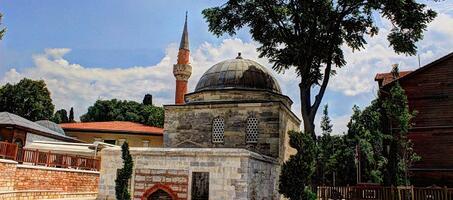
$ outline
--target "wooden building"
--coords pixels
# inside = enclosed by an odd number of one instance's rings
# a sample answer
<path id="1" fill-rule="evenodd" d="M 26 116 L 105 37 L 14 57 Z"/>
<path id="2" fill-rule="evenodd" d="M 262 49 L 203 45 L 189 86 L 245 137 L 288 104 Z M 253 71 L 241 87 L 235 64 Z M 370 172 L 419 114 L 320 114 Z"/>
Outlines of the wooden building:
<path id="1" fill-rule="evenodd" d="M 54 123 L 47 121 L 43 121 L 33 122 L 14 114 L 6 112 L 0 112 L 0 142 L 4 142 L 13 143 L 17 144 L 20 149 L 26 144 L 35 141 L 43 141 L 66 142 L 73 142 L 77 143 L 82 141 L 65 135 L 63 131 L 59 131 L 57 126 L 48 126 L 54 124 Z"/>
<path id="2" fill-rule="evenodd" d="M 163 147 L 163 128 L 148 126 L 139 123 L 124 121 L 108 121 L 106 122 L 87 122 L 65 123 L 60 124 L 67 135 L 81 140 L 88 143 L 92 143 L 97 141 L 117 145 L 122 145 L 126 140 L 131 147 Z"/>
<path id="3" fill-rule="evenodd" d="M 400 72 L 398 80 L 400 84 L 405 90 L 411 111 L 417 111 L 417 115 L 413 121 L 413 126 L 410 130 L 409 137 L 414 143 L 415 152 L 422 157 L 421 161 L 417 162 L 411 170 L 413 175 L 412 179 L 412 183 L 419 186 L 442 185 L 453 187 L 453 52 L 441 58 L 414 71 L 408 72 Z M 393 77 L 391 73 L 377 74 L 375 79 L 378 83 L 381 91 L 388 92 L 394 82 Z"/>

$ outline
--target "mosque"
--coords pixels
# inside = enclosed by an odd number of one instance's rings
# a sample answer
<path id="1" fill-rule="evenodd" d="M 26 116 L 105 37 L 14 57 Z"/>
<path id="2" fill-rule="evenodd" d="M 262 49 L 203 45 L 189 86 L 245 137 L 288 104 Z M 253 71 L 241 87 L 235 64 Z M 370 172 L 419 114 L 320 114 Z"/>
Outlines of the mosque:
<path id="1" fill-rule="evenodd" d="M 134 167 L 130 187 L 131 196 L 137 200 L 170 200 L 239 199 L 281 199 L 278 189 L 278 179 L 282 163 L 296 152 L 289 145 L 288 131 L 299 131 L 301 121 L 291 110 L 292 100 L 281 92 L 279 84 L 268 69 L 256 62 L 242 57 L 240 52 L 237 57 L 217 63 L 205 72 L 198 82 L 193 92 L 187 93 L 188 83 L 192 69 L 189 60 L 190 54 L 187 21 L 186 16 L 177 62 L 173 67 L 173 73 L 176 79 L 175 104 L 165 105 L 164 140 L 164 148 L 131 148 L 130 151 L 134 161 Z M 117 148 L 107 148 L 102 151 L 101 173 L 98 199 L 115 199 L 115 182 L 117 170 L 122 167 L 121 150 Z"/>

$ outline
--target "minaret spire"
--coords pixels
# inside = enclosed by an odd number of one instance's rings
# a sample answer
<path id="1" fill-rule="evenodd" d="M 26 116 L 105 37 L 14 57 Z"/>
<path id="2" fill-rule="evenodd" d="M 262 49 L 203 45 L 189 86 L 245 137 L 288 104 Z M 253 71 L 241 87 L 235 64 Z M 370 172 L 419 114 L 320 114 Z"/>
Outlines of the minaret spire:
<path id="1" fill-rule="evenodd" d="M 185 21 L 178 54 L 177 63 L 173 67 L 173 73 L 176 79 L 175 103 L 176 104 L 184 104 L 185 100 L 184 101 L 184 96 L 187 92 L 187 84 L 192 72 L 192 67 L 189 62 L 190 55 L 189 44 L 188 32 L 187 17 L 187 12 L 186 10 Z"/>
<path id="2" fill-rule="evenodd" d="M 189 42 L 188 33 L 187 20 L 187 16 L 188 12 L 186 10 L 185 21 L 184 27 L 183 31 L 180 44 L 180 49 L 184 49 L 189 50 Z"/>

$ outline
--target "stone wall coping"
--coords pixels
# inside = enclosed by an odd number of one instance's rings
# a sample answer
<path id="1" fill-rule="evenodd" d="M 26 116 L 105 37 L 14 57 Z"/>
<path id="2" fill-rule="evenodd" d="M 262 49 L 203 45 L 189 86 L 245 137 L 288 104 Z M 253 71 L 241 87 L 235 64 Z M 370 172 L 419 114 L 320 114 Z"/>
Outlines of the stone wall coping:
<path id="1" fill-rule="evenodd" d="M 135 147 L 131 147 L 130 151 L 132 155 L 144 155 L 165 156 L 165 157 L 169 156 L 192 157 L 198 157 L 202 156 L 213 157 L 247 157 L 258 160 L 270 163 L 278 163 L 277 159 L 254 152 L 250 151 L 246 149 L 236 148 L 163 148 Z M 121 154 L 121 149 L 116 147 L 109 147 L 102 150 L 104 154 Z"/>
<path id="2" fill-rule="evenodd" d="M 4 194 L 19 193 L 37 192 L 63 192 L 60 190 L 16 190 L 12 191 L 0 191 L 0 194 Z"/>
<path id="3" fill-rule="evenodd" d="M 57 193 L 67 195 L 76 194 L 95 194 L 99 193 L 97 192 L 66 192 L 59 190 L 16 190 L 12 191 L 0 191 L 0 195 L 6 194 L 21 193 L 26 193 L 43 192 L 59 192 Z"/>
<path id="4" fill-rule="evenodd" d="M 16 164 L 19 163 L 13 160 L 4 159 L 0 159 L 0 163 Z"/>
<path id="5" fill-rule="evenodd" d="M 19 164 L 18 163 L 17 168 L 35 169 L 45 170 L 56 171 L 68 172 L 83 173 L 100 174 L 99 171 L 82 170 L 76 169 L 59 168 L 51 167 L 41 166 L 29 165 Z"/>

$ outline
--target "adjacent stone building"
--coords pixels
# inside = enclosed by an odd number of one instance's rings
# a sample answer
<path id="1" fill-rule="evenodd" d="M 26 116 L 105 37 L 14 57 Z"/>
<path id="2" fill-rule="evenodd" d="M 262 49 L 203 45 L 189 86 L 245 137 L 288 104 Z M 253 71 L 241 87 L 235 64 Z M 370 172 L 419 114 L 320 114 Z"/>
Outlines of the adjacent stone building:
<path id="1" fill-rule="evenodd" d="M 175 105 L 165 105 L 164 148 L 131 148 L 130 151 L 134 161 L 134 166 L 130 189 L 133 199 L 139 200 L 170 199 L 174 200 L 191 199 L 197 200 L 212 199 L 238 200 L 253 199 L 281 199 L 278 189 L 278 178 L 281 165 L 295 150 L 289 147 L 288 131 L 299 131 L 300 121 L 291 110 L 292 100 L 283 94 L 277 81 L 265 67 L 254 61 L 242 58 L 240 54 L 235 58 L 223 61 L 210 68 L 200 79 L 194 92 L 186 94 L 187 81 L 191 74 L 192 67 L 189 62 L 187 17 L 177 62 L 173 70 L 176 80 Z M 117 170 L 122 167 L 121 152 L 119 147 L 103 149 L 102 154 L 101 174 L 98 199 L 115 199 L 115 182 Z"/>

